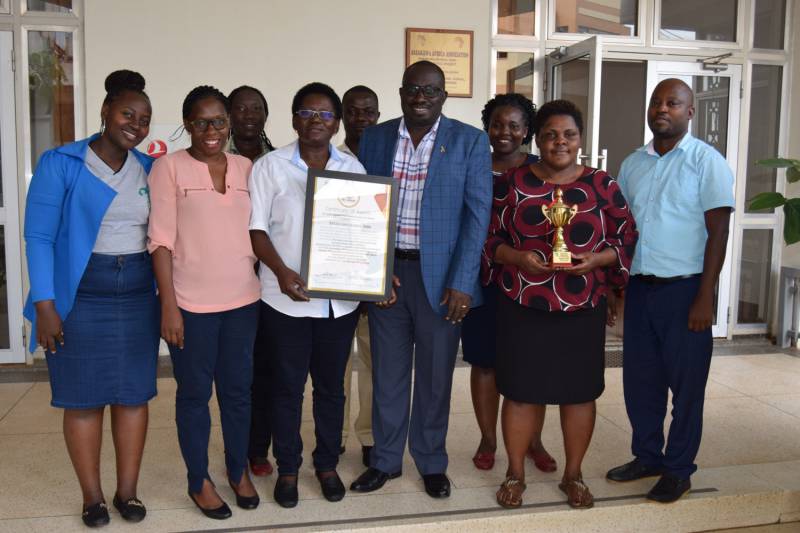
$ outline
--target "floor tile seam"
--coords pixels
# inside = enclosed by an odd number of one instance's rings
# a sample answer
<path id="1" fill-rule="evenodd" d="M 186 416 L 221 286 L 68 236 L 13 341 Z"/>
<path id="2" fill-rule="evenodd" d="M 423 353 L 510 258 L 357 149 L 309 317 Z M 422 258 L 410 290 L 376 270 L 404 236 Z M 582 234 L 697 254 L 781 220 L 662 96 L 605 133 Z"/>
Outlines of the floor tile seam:
<path id="1" fill-rule="evenodd" d="M 732 398 L 744 396 L 749 396 L 746 392 L 738 390 L 732 386 L 714 379 L 714 376 L 710 374 L 708 380 L 714 382 L 715 385 L 728 389 L 733 392 L 737 393 L 740 396 L 723 396 L 718 399 L 728 398 Z M 708 399 L 716 399 L 714 398 L 705 398 Z"/>
<path id="2" fill-rule="evenodd" d="M 0 418 L 0 422 L 2 422 L 14 409 L 29 393 L 33 388 L 35 386 L 35 382 L 31 382 L 28 387 L 17 399 L 14 403 Z"/>
<path id="3" fill-rule="evenodd" d="M 201 532 L 208 532 L 223 531 L 240 533 L 254 531 L 271 531 L 288 529 L 313 528 L 323 526 L 328 526 L 389 523 L 401 520 L 416 520 L 430 518 L 460 517 L 467 518 L 474 515 L 480 516 L 492 513 L 499 513 L 495 517 L 499 519 L 505 516 L 521 515 L 523 510 L 550 508 L 565 508 L 571 512 L 566 501 L 559 500 L 524 504 L 515 510 L 505 511 L 498 506 L 463 509 L 454 509 L 402 515 L 366 517 L 307 522 L 298 522 L 279 524 L 266 524 L 258 526 L 246 526 L 231 528 L 201 530 Z M 646 494 L 636 494 L 607 497 L 596 497 L 594 502 L 599 503 L 644 499 Z M 720 492 L 714 487 L 692 489 L 689 494 L 706 494 Z M 198 533 L 195 529 L 194 533 Z"/>
<path id="4" fill-rule="evenodd" d="M 771 408 L 788 415 L 794 418 L 800 419 L 800 416 L 787 411 L 779 407 L 761 400 L 761 397 L 757 396 L 750 396 L 754 399 L 760 403 Z"/>
<path id="5" fill-rule="evenodd" d="M 630 428 L 625 428 L 621 426 L 615 422 L 611 419 L 601 414 L 598 409 L 597 416 L 598 417 L 603 419 L 607 422 L 618 429 L 627 433 L 631 432 Z"/>

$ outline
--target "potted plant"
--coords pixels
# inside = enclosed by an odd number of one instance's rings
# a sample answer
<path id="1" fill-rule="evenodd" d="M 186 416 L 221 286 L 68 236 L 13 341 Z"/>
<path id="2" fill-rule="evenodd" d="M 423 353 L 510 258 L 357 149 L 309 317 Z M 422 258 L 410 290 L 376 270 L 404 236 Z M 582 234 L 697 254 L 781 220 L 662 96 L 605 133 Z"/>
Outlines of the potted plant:
<path id="1" fill-rule="evenodd" d="M 800 241 L 800 198 L 786 198 L 783 194 L 776 192 L 764 192 L 758 194 L 750 201 L 749 208 L 753 210 L 759 210 L 782 207 L 784 211 L 784 239 L 787 245 L 791 245 Z M 756 164 L 772 168 L 786 168 L 786 182 L 793 183 L 800 181 L 800 159 L 775 158 L 774 159 L 758 160 Z"/>

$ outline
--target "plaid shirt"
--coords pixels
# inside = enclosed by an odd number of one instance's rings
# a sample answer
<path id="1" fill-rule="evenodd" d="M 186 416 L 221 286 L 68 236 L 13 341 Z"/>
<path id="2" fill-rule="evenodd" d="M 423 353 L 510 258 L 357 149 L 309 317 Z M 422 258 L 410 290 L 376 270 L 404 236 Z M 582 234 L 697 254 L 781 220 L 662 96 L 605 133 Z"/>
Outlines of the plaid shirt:
<path id="1" fill-rule="evenodd" d="M 437 132 L 441 117 L 439 117 L 431 129 L 421 140 L 415 149 L 403 118 L 400 122 L 396 152 L 394 157 L 392 171 L 394 179 L 399 183 L 399 200 L 397 212 L 397 228 L 396 247 L 402 249 L 419 249 L 419 237 L 420 215 L 424 186 Z"/>

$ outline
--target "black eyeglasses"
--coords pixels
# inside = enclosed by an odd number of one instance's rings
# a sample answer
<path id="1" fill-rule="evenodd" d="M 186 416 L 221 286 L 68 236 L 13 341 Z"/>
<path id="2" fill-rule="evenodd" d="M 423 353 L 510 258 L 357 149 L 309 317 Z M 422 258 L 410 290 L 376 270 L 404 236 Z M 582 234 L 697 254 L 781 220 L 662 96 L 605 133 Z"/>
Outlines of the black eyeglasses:
<path id="1" fill-rule="evenodd" d="M 228 126 L 229 122 L 227 118 L 216 118 L 212 119 L 199 119 L 189 122 L 195 130 L 202 132 L 206 131 L 210 125 L 217 130 L 221 130 Z"/>
<path id="2" fill-rule="evenodd" d="M 301 109 L 294 113 L 303 119 L 310 119 L 314 117 L 319 117 L 323 121 L 330 121 L 336 118 L 335 113 L 330 111 L 321 111 L 305 109 Z"/>
<path id="3" fill-rule="evenodd" d="M 404 93 L 408 96 L 413 97 L 421 92 L 426 99 L 431 99 L 445 93 L 442 88 L 430 85 L 421 86 L 410 84 L 404 84 L 401 88 Z"/>

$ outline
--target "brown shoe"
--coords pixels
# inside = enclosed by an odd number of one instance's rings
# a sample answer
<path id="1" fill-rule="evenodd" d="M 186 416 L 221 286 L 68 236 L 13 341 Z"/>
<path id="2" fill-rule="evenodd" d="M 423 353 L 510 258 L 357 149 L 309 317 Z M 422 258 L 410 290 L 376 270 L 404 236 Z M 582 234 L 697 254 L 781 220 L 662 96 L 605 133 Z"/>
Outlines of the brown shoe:
<path id="1" fill-rule="evenodd" d="M 558 484 L 559 489 L 567 495 L 567 502 L 572 508 L 581 509 L 587 509 L 593 507 L 593 496 L 581 478 L 573 480 L 565 480 Z"/>
<path id="2" fill-rule="evenodd" d="M 496 494 L 497 503 L 502 507 L 511 509 L 520 507 L 522 503 L 522 495 L 526 489 L 526 484 L 520 480 L 509 476 L 505 480 L 501 485 Z"/>

